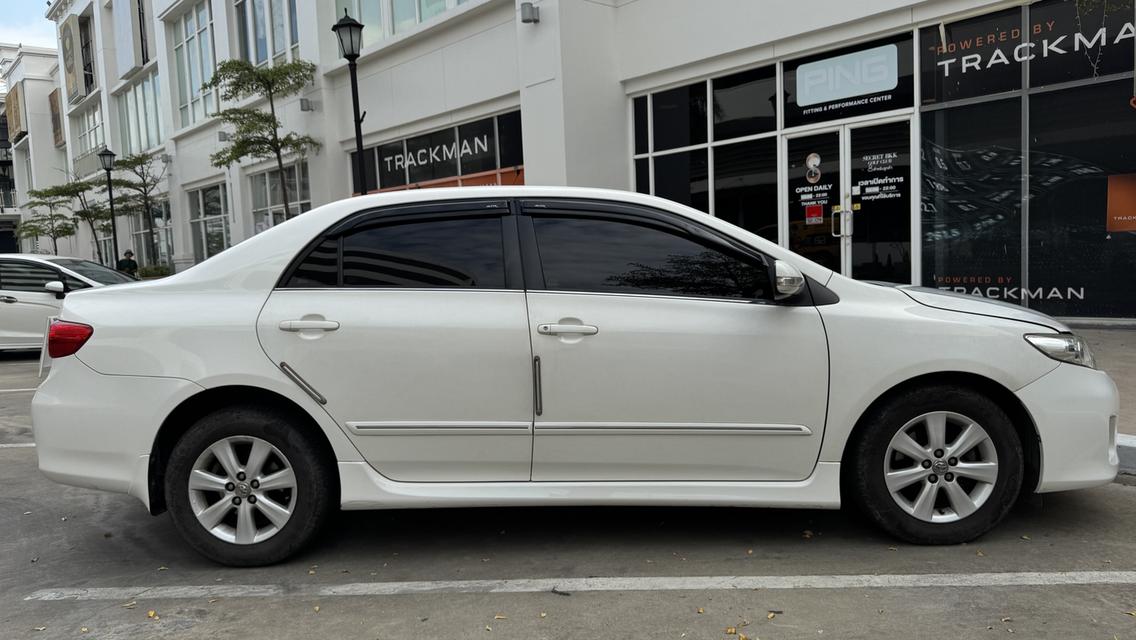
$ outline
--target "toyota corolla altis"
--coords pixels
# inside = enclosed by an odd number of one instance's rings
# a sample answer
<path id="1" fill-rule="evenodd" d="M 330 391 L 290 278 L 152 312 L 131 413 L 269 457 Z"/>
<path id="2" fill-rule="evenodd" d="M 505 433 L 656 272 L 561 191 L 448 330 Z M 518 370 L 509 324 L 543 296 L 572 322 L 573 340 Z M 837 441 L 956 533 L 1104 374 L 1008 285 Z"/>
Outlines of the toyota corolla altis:
<path id="1" fill-rule="evenodd" d="M 415 191 L 353 198 L 317 208 L 168 279 L 68 293 L 47 338 L 51 372 L 35 395 L 32 410 L 40 469 L 58 482 L 131 494 L 155 514 L 167 511 L 190 546 L 220 563 L 251 566 L 282 560 L 305 545 L 335 510 L 475 506 L 570 505 L 711 505 L 836 508 L 848 500 L 894 537 L 916 543 L 956 543 L 978 537 L 999 523 L 1020 493 L 1068 490 L 1109 483 L 1116 474 L 1117 389 L 1081 339 L 1050 317 L 1026 309 L 920 288 L 886 286 L 850 280 L 730 224 L 669 201 L 617 191 L 529 187 Z"/>

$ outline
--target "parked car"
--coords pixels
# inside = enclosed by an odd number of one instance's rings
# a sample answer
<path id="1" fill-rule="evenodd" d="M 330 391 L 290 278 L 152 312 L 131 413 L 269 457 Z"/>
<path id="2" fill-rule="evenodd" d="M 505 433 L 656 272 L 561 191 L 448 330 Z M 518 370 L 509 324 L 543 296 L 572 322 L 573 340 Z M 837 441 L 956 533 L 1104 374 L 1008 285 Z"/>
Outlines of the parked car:
<path id="1" fill-rule="evenodd" d="M 168 510 L 187 544 L 220 564 L 257 565 L 282 560 L 303 547 L 335 510 L 473 506 L 574 505 L 713 505 L 836 508 L 846 499 L 896 538 L 915 543 L 959 543 L 994 528 L 1021 493 L 1059 491 L 1109 483 L 1116 474 L 1117 387 L 1095 364 L 1086 343 L 1060 322 L 1028 309 L 920 288 L 881 286 L 845 278 L 737 227 L 665 199 L 616 191 L 528 186 L 410 191 L 352 198 L 312 210 L 165 280 L 69 293 L 48 338 L 51 372 L 34 397 L 32 412 L 40 469 L 54 481 L 133 494 L 154 514 Z"/>
<path id="2" fill-rule="evenodd" d="M 48 318 L 57 314 L 64 296 L 70 291 L 135 281 L 131 277 L 94 262 L 77 258 L 48 255 L 26 254 L 0 254 L 0 350 L 37 349 L 42 346 Z"/>

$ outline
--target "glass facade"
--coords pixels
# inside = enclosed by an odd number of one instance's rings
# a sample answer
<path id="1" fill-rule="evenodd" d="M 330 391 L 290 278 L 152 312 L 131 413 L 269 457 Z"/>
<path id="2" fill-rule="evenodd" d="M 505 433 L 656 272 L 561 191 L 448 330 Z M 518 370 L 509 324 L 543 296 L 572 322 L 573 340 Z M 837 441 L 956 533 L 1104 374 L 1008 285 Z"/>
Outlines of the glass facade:
<path id="1" fill-rule="evenodd" d="M 203 89 L 203 85 L 211 79 L 215 71 L 212 14 L 209 2 L 199 2 L 180 17 L 173 21 L 173 42 L 174 60 L 177 77 L 177 95 L 180 127 L 185 127 L 199 121 L 215 112 L 217 108 L 216 91 Z"/>
<path id="2" fill-rule="evenodd" d="M 226 185 L 223 183 L 188 192 L 190 228 L 194 251 L 195 262 L 200 262 L 227 249 L 232 244 L 229 226 L 229 211 Z"/>
<path id="3" fill-rule="evenodd" d="M 631 187 L 697 208 L 792 249 L 841 273 L 862 279 L 911 282 L 1025 305 L 1061 317 L 1136 317 L 1136 111 L 1133 68 L 1136 21 L 1133 0 L 1044 0 L 952 22 L 935 22 L 909 32 L 631 97 Z"/>
<path id="4" fill-rule="evenodd" d="M 279 170 L 272 170 L 252 175 L 249 177 L 252 197 L 252 210 L 254 226 L 254 233 L 259 233 L 311 209 L 311 198 L 307 162 L 300 161 L 285 167 L 283 175 L 288 194 L 289 206 L 285 212 L 280 181 L 282 176 Z"/>
<path id="5" fill-rule="evenodd" d="M 117 95 L 121 148 L 127 155 L 140 153 L 160 145 L 164 139 L 160 114 L 157 106 L 162 102 L 158 75 L 156 69 Z"/>

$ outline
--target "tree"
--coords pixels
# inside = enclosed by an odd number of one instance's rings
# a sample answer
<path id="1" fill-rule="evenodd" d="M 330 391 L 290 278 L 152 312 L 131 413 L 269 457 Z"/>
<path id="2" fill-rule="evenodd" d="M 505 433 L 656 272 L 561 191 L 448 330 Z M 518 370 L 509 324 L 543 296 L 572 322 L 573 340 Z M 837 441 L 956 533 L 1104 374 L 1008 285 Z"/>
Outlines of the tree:
<path id="1" fill-rule="evenodd" d="M 276 114 L 276 100 L 297 94 L 313 80 L 316 65 L 302 60 L 262 67 L 257 67 L 244 60 L 228 60 L 219 64 L 215 73 L 204 88 L 218 88 L 222 100 L 233 102 L 256 96 L 267 100 L 268 113 L 254 107 L 228 108 L 218 113 L 217 118 L 233 127 L 228 145 L 211 155 L 212 165 L 219 167 L 227 167 L 245 158 L 265 159 L 274 157 L 280 174 L 280 187 L 285 214 L 291 209 L 283 157 L 289 154 L 301 156 L 320 147 L 319 143 L 309 136 L 289 132 L 281 135 L 282 125 Z"/>
<path id="2" fill-rule="evenodd" d="M 92 202 L 89 198 L 89 192 L 96 189 L 99 185 L 94 181 L 81 181 L 76 174 L 68 174 L 70 181 L 66 183 L 51 186 L 41 190 L 28 191 L 30 195 L 40 200 L 61 199 L 64 205 L 71 209 L 73 219 L 86 223 L 94 238 L 98 237 L 97 229 L 109 220 L 108 211 L 102 203 Z M 96 242 L 96 251 L 99 262 L 103 262 L 102 245 Z"/>
<path id="3" fill-rule="evenodd" d="M 143 153 L 127 156 L 117 161 L 114 169 L 128 173 L 128 178 L 112 178 L 113 188 L 121 195 L 121 199 L 116 199 L 116 205 L 121 206 L 121 215 L 140 213 L 146 222 L 147 242 L 150 248 L 151 263 L 156 264 L 159 256 L 153 216 L 154 209 L 166 201 L 168 195 L 159 192 L 160 182 L 164 179 L 167 167 L 163 162 L 159 171 L 155 166 L 155 156 Z"/>
<path id="4" fill-rule="evenodd" d="M 54 255 L 58 255 L 58 239 L 73 236 L 77 230 L 72 217 L 56 210 L 68 207 L 71 199 L 67 197 L 53 194 L 46 190 L 36 190 L 32 189 L 27 192 L 33 199 L 24 204 L 31 209 L 47 209 L 47 213 L 37 212 L 30 218 L 21 222 L 16 229 L 17 235 L 21 238 L 30 238 L 49 237 L 52 241 Z"/>

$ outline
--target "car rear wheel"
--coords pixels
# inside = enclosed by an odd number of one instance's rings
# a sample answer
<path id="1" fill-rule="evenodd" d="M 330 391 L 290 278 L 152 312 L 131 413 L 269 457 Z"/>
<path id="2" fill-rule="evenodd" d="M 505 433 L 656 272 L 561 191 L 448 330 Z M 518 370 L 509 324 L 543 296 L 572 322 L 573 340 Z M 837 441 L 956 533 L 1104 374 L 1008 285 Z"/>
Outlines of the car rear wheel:
<path id="1" fill-rule="evenodd" d="M 279 562 L 300 550 L 314 537 L 335 506 L 335 478 L 319 454 L 322 449 L 292 417 L 284 413 L 258 407 L 239 407 L 222 410 L 203 417 L 182 436 L 170 454 L 165 486 L 166 501 L 175 526 L 192 548 L 213 561 L 232 566 L 255 566 Z"/>
<path id="2" fill-rule="evenodd" d="M 852 483 L 852 498 L 872 521 L 899 539 L 920 544 L 954 544 L 968 541 L 983 535 L 1001 521 L 1017 499 L 1022 483 L 1024 456 L 1020 440 L 1009 417 L 994 401 L 970 389 L 959 387 L 929 387 L 915 390 L 889 401 L 868 416 L 864 431 L 855 443 L 846 477 Z"/>

